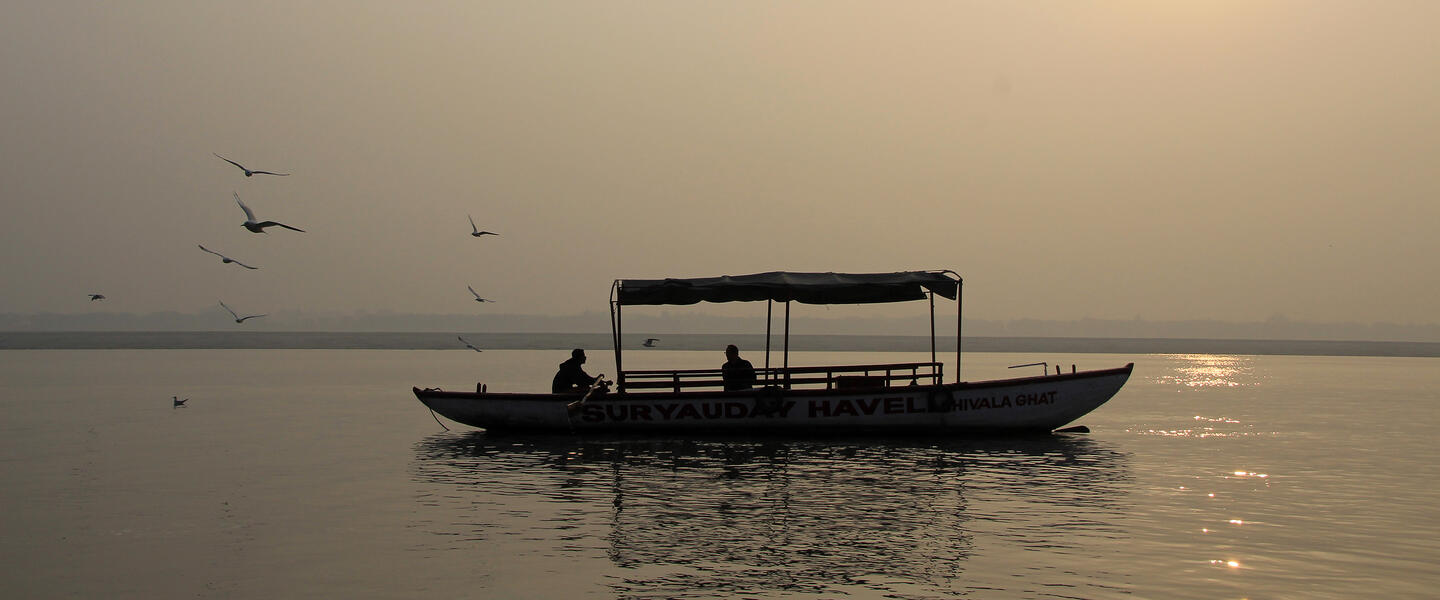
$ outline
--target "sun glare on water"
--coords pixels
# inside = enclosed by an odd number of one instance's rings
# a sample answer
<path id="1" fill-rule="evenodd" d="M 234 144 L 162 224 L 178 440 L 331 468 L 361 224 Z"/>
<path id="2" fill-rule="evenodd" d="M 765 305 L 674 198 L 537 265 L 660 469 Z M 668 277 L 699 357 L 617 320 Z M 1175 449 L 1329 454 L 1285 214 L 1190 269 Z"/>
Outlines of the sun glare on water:
<path id="1" fill-rule="evenodd" d="M 1196 388 L 1213 387 L 1236 387 L 1244 385 L 1258 385 L 1251 376 L 1253 373 L 1249 358 L 1241 356 L 1201 354 L 1197 355 L 1174 355 L 1173 358 L 1181 362 L 1172 373 L 1158 378 L 1158 383 Z"/>

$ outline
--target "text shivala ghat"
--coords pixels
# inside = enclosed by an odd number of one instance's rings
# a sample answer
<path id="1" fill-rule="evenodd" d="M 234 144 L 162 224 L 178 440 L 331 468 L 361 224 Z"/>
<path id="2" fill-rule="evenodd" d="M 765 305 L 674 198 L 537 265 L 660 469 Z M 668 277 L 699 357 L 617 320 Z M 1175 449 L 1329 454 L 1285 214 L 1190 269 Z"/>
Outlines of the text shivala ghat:
<path id="1" fill-rule="evenodd" d="M 612 342 L 617 373 L 612 383 L 601 376 L 589 388 L 567 393 L 495 393 L 480 385 L 473 392 L 414 387 L 415 396 L 434 413 L 461 424 L 494 431 L 577 432 L 656 432 L 697 431 L 742 433 L 817 434 L 840 432 L 883 434 L 911 432 L 981 434 L 1050 432 L 1072 423 L 1111 399 L 1129 378 L 1134 364 L 1098 370 L 1047 373 L 1038 376 L 982 381 L 961 381 L 961 278 L 951 270 L 882 273 L 817 273 L 771 272 L 739 276 L 615 280 L 611 290 Z M 622 307 L 644 305 L 678 305 L 734 301 L 768 303 L 765 366 L 755 367 L 756 381 L 744 389 L 728 389 L 721 369 L 625 370 L 622 351 Z M 811 304 L 866 304 L 929 300 L 931 353 L 930 362 L 854 365 L 789 366 L 789 309 L 792 302 Z M 948 383 L 935 351 L 935 296 L 956 301 L 956 373 Z M 776 302 L 784 306 L 785 326 L 781 366 L 770 366 L 770 333 Z"/>

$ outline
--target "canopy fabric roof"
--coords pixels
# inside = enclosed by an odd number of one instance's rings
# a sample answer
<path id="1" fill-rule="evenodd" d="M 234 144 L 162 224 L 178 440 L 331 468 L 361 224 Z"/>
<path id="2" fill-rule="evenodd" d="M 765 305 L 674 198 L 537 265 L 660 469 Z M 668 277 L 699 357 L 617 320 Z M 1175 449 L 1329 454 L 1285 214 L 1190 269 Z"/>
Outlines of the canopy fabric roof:
<path id="1" fill-rule="evenodd" d="M 925 299 L 927 290 L 950 299 L 956 299 L 959 277 L 948 271 L 911 271 L 890 273 L 811 273 L 771 272 L 748 275 L 677 279 L 624 279 L 616 281 L 617 302 L 622 305 L 686 305 L 701 302 L 762 301 L 794 301 L 807 304 L 855 304 L 897 302 Z"/>

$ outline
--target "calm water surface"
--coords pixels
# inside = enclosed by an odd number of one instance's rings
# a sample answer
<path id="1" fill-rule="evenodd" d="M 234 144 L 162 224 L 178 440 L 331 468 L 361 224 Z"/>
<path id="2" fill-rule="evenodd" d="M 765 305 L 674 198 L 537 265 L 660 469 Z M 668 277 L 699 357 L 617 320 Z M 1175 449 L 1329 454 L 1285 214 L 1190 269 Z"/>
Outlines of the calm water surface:
<path id="1" fill-rule="evenodd" d="M 1084 369 L 1136 364 L 1135 375 L 1116 399 L 1081 421 L 1094 433 L 1014 439 L 667 439 L 492 436 L 450 423 L 447 432 L 409 393 L 411 385 L 469 389 L 482 379 L 494 390 L 542 390 L 565 353 L 552 351 L 256 350 L 0 350 L 0 524 L 0 585 L 11 598 L 495 597 L 532 598 L 1427 598 L 1440 584 L 1440 531 L 1435 438 L 1440 379 L 1437 358 L 967 353 L 966 380 L 1038 373 L 1006 366 L 1043 360 Z M 631 368 L 718 367 L 720 352 L 654 351 L 626 355 Z M 929 358 L 911 353 L 792 353 L 791 364 L 899 362 Z M 614 372 L 595 353 L 589 371 Z M 171 395 L 191 398 L 188 407 L 172 408 Z"/>

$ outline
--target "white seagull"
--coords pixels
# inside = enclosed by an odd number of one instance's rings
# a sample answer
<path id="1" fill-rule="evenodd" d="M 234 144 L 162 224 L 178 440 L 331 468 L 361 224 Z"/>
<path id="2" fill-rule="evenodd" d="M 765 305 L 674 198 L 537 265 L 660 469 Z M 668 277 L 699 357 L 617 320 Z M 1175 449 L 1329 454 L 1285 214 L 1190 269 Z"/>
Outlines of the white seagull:
<path id="1" fill-rule="evenodd" d="M 237 192 L 232 192 L 237 202 L 244 212 L 247 219 L 241 226 L 254 233 L 265 233 L 264 228 L 273 226 L 277 226 L 299 232 L 304 232 L 304 230 L 273 221 L 267 221 L 257 222 L 252 210 L 241 201 Z"/>
<path id="2" fill-rule="evenodd" d="M 234 259 L 228 257 L 224 255 L 197 244 L 198 247 L 204 251 L 220 257 L 225 264 L 233 263 L 235 264 L 251 270 L 258 269 L 258 267 L 251 266 Z"/>
<path id="3" fill-rule="evenodd" d="M 477 352 L 483 352 L 483 351 L 466 340 L 462 336 L 457 336 L 457 339 L 468 348 L 473 350 Z"/>
<path id="4" fill-rule="evenodd" d="M 648 338 L 644 340 L 643 346 L 648 347 L 654 347 L 656 342 L 658 341 L 658 338 Z"/>
<path id="5" fill-rule="evenodd" d="M 494 235 L 498 236 L 500 234 L 493 232 L 487 231 L 483 231 L 479 230 L 474 221 L 472 216 L 468 215 L 467 216 L 469 219 L 472 226 L 472 237 L 480 237 L 484 235 Z"/>
<path id="6" fill-rule="evenodd" d="M 288 176 L 290 173 L 280 173 L 258 170 L 251 170 L 236 162 L 222 156 L 217 153 L 211 153 L 219 158 L 241 169 L 246 177 L 251 177 L 257 174 L 262 174 L 280 176 Z"/>
<path id="7" fill-rule="evenodd" d="M 88 294 L 90 301 L 102 300 L 106 298 L 103 294 Z"/>
<path id="8" fill-rule="evenodd" d="M 241 317 L 221 301 L 220 300 L 220 305 L 228 311 L 234 318 L 236 323 L 242 323 L 248 319 L 267 316 L 265 314 L 251 315 Z"/>
<path id="9" fill-rule="evenodd" d="M 466 286 L 475 297 L 475 301 L 483 303 L 488 302 L 495 302 L 492 300 L 486 299 L 482 297 L 474 290 L 472 286 Z"/>

